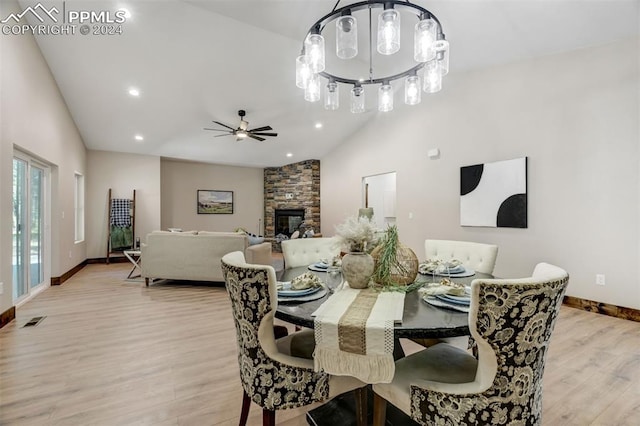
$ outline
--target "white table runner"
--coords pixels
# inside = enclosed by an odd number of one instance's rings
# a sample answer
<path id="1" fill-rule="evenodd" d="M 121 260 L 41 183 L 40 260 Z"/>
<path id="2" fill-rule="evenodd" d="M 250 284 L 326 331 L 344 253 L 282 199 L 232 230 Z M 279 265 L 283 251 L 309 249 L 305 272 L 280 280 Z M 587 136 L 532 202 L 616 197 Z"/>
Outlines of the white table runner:
<path id="1" fill-rule="evenodd" d="M 315 371 L 324 371 L 330 374 L 353 376 L 366 383 L 390 383 L 395 371 L 393 355 L 393 335 L 394 323 L 402 321 L 405 294 L 400 292 L 376 292 L 370 289 L 358 290 L 344 286 L 320 306 L 313 314 L 315 318 L 315 332 L 316 348 L 314 354 Z"/>

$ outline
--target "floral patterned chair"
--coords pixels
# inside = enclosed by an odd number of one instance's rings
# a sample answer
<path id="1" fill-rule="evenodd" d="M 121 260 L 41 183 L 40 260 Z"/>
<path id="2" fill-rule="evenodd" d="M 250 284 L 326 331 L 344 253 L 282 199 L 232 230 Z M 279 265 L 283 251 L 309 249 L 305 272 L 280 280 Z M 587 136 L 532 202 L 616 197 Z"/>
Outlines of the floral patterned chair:
<path id="1" fill-rule="evenodd" d="M 535 268 L 532 277 L 519 279 L 477 279 L 472 282 L 471 309 L 469 316 L 471 334 L 478 346 L 478 360 L 461 349 L 445 343 L 438 344 L 397 361 L 394 379 L 391 384 L 374 384 L 374 426 L 383 425 L 387 400 L 423 425 L 541 425 L 542 405 L 542 380 L 548 345 L 568 282 L 568 275 L 563 269 L 541 262 Z"/>
<path id="2" fill-rule="evenodd" d="M 278 340 L 274 338 L 273 318 L 277 303 L 276 277 L 274 267 L 263 265 L 251 265 L 246 263 L 243 252 L 237 251 L 225 255 L 221 261 L 227 289 L 231 300 L 237 335 L 238 349 L 238 358 L 241 380 L 244 391 L 240 422 L 241 426 L 246 424 L 251 401 L 263 408 L 263 426 L 275 425 L 275 410 L 301 407 L 316 402 L 325 401 L 348 391 L 357 390 L 356 400 L 360 402 L 356 408 L 359 426 L 364 426 L 366 406 L 365 384 L 354 378 L 331 376 L 322 372 L 315 372 L 311 355 L 315 344 L 313 330 L 306 330 L 291 334 Z"/>

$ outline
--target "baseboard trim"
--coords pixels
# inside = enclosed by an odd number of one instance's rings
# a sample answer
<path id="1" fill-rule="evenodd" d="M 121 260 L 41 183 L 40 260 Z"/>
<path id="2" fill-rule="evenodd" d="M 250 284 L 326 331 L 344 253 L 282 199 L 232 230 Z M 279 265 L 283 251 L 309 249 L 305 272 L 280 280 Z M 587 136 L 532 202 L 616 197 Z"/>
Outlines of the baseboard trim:
<path id="1" fill-rule="evenodd" d="M 111 256 L 110 255 L 108 263 L 106 257 L 99 258 L 95 258 L 87 259 L 86 262 L 88 264 L 97 264 L 118 263 L 125 263 L 130 261 L 124 256 Z"/>
<path id="2" fill-rule="evenodd" d="M 593 301 L 570 296 L 565 296 L 563 302 L 567 306 L 591 312 L 595 312 L 601 314 L 632 321 L 640 322 L 640 310 L 636 309 L 618 306 L 601 302 Z"/>
<path id="3" fill-rule="evenodd" d="M 85 260 L 68 271 L 61 276 L 59 277 L 51 277 L 51 285 L 53 286 L 60 285 L 70 278 L 76 273 L 82 269 L 88 263 L 87 260 Z"/>
<path id="4" fill-rule="evenodd" d="M 16 311 L 15 306 L 12 306 L 12 307 L 8 309 L 0 314 L 0 329 L 4 327 L 7 324 L 14 320 L 16 316 Z"/>

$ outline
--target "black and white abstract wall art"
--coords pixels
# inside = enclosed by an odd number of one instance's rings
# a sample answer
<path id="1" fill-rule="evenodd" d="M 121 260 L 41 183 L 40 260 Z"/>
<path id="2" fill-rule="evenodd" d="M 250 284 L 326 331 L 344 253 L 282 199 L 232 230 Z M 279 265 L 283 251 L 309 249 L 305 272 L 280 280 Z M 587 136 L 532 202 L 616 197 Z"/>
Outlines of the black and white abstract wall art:
<path id="1" fill-rule="evenodd" d="M 527 157 L 515 159 L 461 167 L 460 178 L 460 220 L 462 226 L 503 227 L 516 228 L 527 228 Z"/>

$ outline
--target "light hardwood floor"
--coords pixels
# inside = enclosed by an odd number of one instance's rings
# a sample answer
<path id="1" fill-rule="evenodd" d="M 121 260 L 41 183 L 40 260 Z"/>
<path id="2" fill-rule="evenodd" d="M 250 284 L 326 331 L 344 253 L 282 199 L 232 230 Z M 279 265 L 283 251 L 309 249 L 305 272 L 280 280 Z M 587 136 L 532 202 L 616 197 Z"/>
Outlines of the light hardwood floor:
<path id="1" fill-rule="evenodd" d="M 160 284 L 146 288 L 143 283 L 124 280 L 130 268 L 128 264 L 88 265 L 61 286 L 50 288 L 17 310 L 17 319 L 0 330 L 0 425 L 214 425 L 227 426 L 236 425 L 240 411 L 241 393 L 236 355 L 235 333 L 228 299 L 223 286 Z M 563 307 L 551 342 L 544 382 L 544 425 L 640 425 L 640 324 Z M 277 423 L 286 426 L 306 425 L 304 415 L 309 407 L 278 412 Z M 253 405 L 249 425 L 261 425 L 261 410 Z M 37 327 L 21 328 L 34 316 L 47 316 Z"/>

